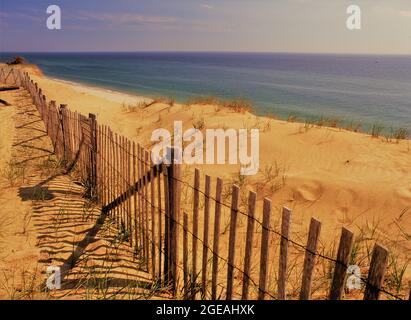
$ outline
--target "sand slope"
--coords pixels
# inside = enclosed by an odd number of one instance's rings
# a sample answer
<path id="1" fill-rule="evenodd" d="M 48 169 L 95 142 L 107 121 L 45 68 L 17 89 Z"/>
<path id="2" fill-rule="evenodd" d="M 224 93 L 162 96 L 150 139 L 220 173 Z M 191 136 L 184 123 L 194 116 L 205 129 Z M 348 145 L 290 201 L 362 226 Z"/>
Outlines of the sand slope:
<path id="1" fill-rule="evenodd" d="M 311 216 L 318 217 L 323 223 L 321 239 L 325 246 L 336 240 L 339 236 L 341 226 L 348 226 L 358 234 L 370 232 L 389 247 L 391 252 L 399 251 L 405 261 L 410 260 L 411 210 L 411 141 L 388 141 L 384 138 L 374 138 L 366 134 L 351 132 L 337 128 L 315 127 L 307 128 L 304 124 L 287 122 L 261 117 L 248 113 L 236 113 L 218 106 L 182 105 L 176 104 L 172 107 L 162 103 L 155 104 L 143 110 L 136 109 L 132 112 L 125 110 L 124 105 L 134 105 L 148 98 L 123 94 L 55 80 L 37 74 L 32 76 L 48 98 L 62 104 L 68 104 L 69 108 L 85 114 L 96 113 L 99 123 L 109 125 L 115 131 L 150 147 L 150 138 L 152 131 L 160 127 L 171 130 L 174 119 L 183 121 L 185 129 L 191 128 L 199 118 L 204 119 L 206 128 L 260 128 L 260 173 L 246 179 L 245 188 L 259 191 L 259 207 L 264 196 L 272 200 L 277 216 L 281 206 L 286 205 L 293 210 L 293 229 L 306 230 Z M 221 176 L 227 184 L 238 181 L 238 165 L 201 165 L 201 171 L 214 177 Z M 192 180 L 193 167 L 185 167 L 186 179 Z M 405 271 L 409 278 L 411 271 L 409 266 Z M 271 175 L 264 174 L 272 166 Z"/>
<path id="2" fill-rule="evenodd" d="M 134 258 L 131 247 L 122 242 L 117 230 L 108 222 L 97 224 L 102 209 L 84 197 L 85 189 L 62 170 L 53 154 L 53 148 L 37 109 L 32 103 L 29 94 L 21 89 L 16 91 L 1 92 L 0 97 L 8 102 L 10 106 L 0 108 L 0 251 L 0 299 L 73 299 L 118 298 L 131 299 L 150 298 L 153 293 L 150 289 L 152 285 L 148 273 L 139 269 L 140 262 Z M 65 280 L 60 291 L 44 292 L 47 266 L 60 267 Z"/>
<path id="3" fill-rule="evenodd" d="M 303 124 L 287 122 L 254 116 L 248 113 L 240 114 L 212 106 L 188 106 L 177 105 L 170 107 L 164 104 L 156 104 L 143 111 L 125 112 L 121 104 L 135 104 L 143 99 L 83 86 L 64 83 L 42 77 L 34 77 L 47 96 L 59 103 L 68 103 L 70 108 L 85 113 L 91 112 L 97 114 L 99 122 L 110 125 L 115 131 L 149 145 L 152 131 L 160 127 L 171 129 L 173 120 L 182 120 L 186 130 L 200 117 L 204 117 L 206 128 L 260 128 L 260 169 L 263 171 L 271 165 L 277 166 L 286 176 L 286 185 L 272 196 L 274 203 L 279 205 L 286 204 L 295 209 L 296 214 L 302 213 L 319 216 L 325 223 L 336 226 L 360 220 L 376 218 L 382 220 L 384 225 L 388 225 L 400 217 L 401 213 L 411 207 L 411 141 L 394 141 L 388 142 L 383 138 L 372 138 L 368 135 L 334 128 L 314 127 L 307 130 Z M 239 170 L 238 166 L 230 165 L 222 166 L 204 166 L 205 172 L 217 176 L 231 177 Z M 402 216 L 402 224 L 411 234 L 411 211 Z M 264 178 L 262 173 L 249 179 L 254 183 L 263 182 Z"/>

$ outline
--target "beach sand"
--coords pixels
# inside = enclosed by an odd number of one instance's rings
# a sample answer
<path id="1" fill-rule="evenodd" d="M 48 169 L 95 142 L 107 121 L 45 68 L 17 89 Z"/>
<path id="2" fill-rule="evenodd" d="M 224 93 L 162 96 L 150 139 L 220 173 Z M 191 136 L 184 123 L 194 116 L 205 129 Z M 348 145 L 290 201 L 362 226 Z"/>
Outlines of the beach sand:
<path id="1" fill-rule="evenodd" d="M 126 107 L 150 99 L 49 78 L 35 71 L 32 76 L 49 100 L 54 100 L 59 104 L 67 104 L 70 109 L 86 114 L 95 113 L 99 123 L 109 125 L 114 131 L 149 147 L 151 134 L 155 129 L 162 128 L 172 131 L 173 121 L 178 120 L 183 122 L 184 130 L 191 128 L 198 119 L 204 120 L 205 128 L 260 128 L 260 172 L 254 176 L 247 177 L 243 182 L 246 189 L 258 191 L 258 207 L 260 211 L 263 196 L 272 200 L 277 230 L 281 207 L 286 206 L 292 209 L 292 227 L 296 233 L 306 234 L 310 218 L 315 217 L 322 221 L 321 241 L 324 247 L 332 247 L 338 240 L 342 226 L 348 227 L 359 237 L 366 237 L 370 232 L 392 252 L 398 253 L 404 263 L 410 260 L 411 245 L 409 241 L 411 234 L 411 140 L 388 140 L 384 137 L 374 138 L 368 134 L 353 132 L 338 128 L 311 126 L 264 117 L 259 117 L 248 112 L 236 112 L 220 106 L 206 105 L 190 105 L 157 103 L 143 110 Z M 1 134 L 0 147 L 0 167 L 10 158 L 10 146 L 14 132 L 8 120 L 11 111 L 0 107 Z M 223 178 L 226 185 L 238 181 L 239 165 L 195 165 L 206 175 Z M 192 183 L 194 166 L 184 166 L 185 178 Z M 407 267 L 405 274 L 407 279 L 411 279 L 411 268 Z M 305 237 L 300 240 L 305 243 Z"/>

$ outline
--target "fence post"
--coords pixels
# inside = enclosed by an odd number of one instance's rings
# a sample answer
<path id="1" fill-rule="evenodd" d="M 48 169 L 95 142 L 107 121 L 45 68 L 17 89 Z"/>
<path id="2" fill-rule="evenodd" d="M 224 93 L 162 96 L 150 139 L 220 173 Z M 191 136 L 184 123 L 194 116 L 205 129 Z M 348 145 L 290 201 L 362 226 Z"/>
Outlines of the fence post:
<path id="1" fill-rule="evenodd" d="M 229 247 L 227 269 L 227 287 L 226 300 L 232 300 L 233 292 L 233 277 L 235 261 L 235 250 L 236 246 L 235 244 L 236 240 L 237 224 L 238 206 L 240 193 L 240 189 L 236 184 L 232 188 L 232 194 L 231 211 L 230 224 L 229 243 Z"/>
<path id="2" fill-rule="evenodd" d="M 169 252 L 170 262 L 169 277 L 168 277 L 171 287 L 174 297 L 176 293 L 178 253 L 179 248 L 178 245 L 178 225 L 180 209 L 181 186 L 180 182 L 181 176 L 181 170 L 180 159 L 177 157 L 178 153 L 178 149 L 174 147 L 167 149 L 170 159 L 170 164 L 167 168 L 168 172 L 167 176 L 168 180 L 169 194 L 169 213 L 170 217 L 169 222 Z"/>
<path id="3" fill-rule="evenodd" d="M 193 226 L 192 249 L 192 267 L 191 290 L 191 299 L 195 299 L 196 295 L 196 285 L 198 276 L 197 273 L 197 248 L 198 226 L 198 221 L 199 199 L 200 177 L 200 171 L 197 169 L 195 169 L 194 184 L 194 188 L 193 211 Z"/>
<path id="4" fill-rule="evenodd" d="M 186 213 L 184 211 L 183 226 L 183 281 L 184 295 L 184 299 L 187 300 L 188 298 L 190 287 L 188 279 L 188 217 Z"/>
<path id="5" fill-rule="evenodd" d="M 205 180 L 204 204 L 204 220 L 203 241 L 202 264 L 202 276 L 201 283 L 202 299 L 206 299 L 207 275 L 208 255 L 209 245 L 208 241 L 209 237 L 209 225 L 210 203 L 210 196 L 211 180 L 210 176 L 206 175 Z"/>
<path id="6" fill-rule="evenodd" d="M 144 194 L 143 202 L 144 200 L 144 208 L 143 210 L 144 214 L 145 246 L 145 260 L 147 264 L 147 269 L 150 270 L 150 250 L 151 248 L 149 244 L 150 240 L 149 219 L 149 194 L 148 181 L 149 169 L 150 165 L 148 163 L 150 157 L 147 151 L 142 147 L 141 152 L 144 179 L 143 180 L 144 188 L 143 186 L 144 191 L 143 196 Z"/>
<path id="7" fill-rule="evenodd" d="M 300 295 L 300 300 L 309 300 L 311 296 L 312 278 L 313 273 L 314 269 L 317 247 L 321 226 L 321 222 L 313 218 L 312 217 L 310 225 L 307 246 L 305 253 L 304 265 L 302 279 L 302 283 Z"/>
<path id="8" fill-rule="evenodd" d="M 351 254 L 354 238 L 354 234 L 344 227 L 342 230 L 339 247 L 337 255 L 337 260 L 334 273 L 329 299 L 332 300 L 340 300 L 344 289 L 345 282 L 348 265 L 350 261 Z"/>
<path id="9" fill-rule="evenodd" d="M 287 268 L 288 256 L 289 234 L 290 228 L 291 210 L 283 206 L 282 215 L 281 233 L 280 250 L 279 263 L 278 286 L 278 299 L 282 300 L 286 300 L 286 288 Z"/>
<path id="10" fill-rule="evenodd" d="M 212 271 L 212 286 L 211 299 L 216 301 L 217 297 L 218 268 L 219 256 L 218 258 L 219 252 L 219 244 L 220 230 L 221 208 L 221 200 L 222 194 L 221 196 L 223 186 L 223 182 L 221 178 L 217 178 L 216 190 L 215 205 L 214 233 L 213 236 L 213 248 Z"/>
<path id="11" fill-rule="evenodd" d="M 67 105 L 63 104 L 61 104 L 59 110 L 59 119 L 62 136 L 63 154 L 63 158 L 64 164 L 67 160 L 67 159 L 66 140 L 67 139 L 65 133 L 64 114 L 64 110 L 65 110 Z"/>
<path id="12" fill-rule="evenodd" d="M 271 210 L 271 201 L 265 197 L 263 207 L 263 218 L 261 242 L 260 265 L 260 272 L 258 294 L 258 300 L 264 300 L 266 293 L 267 280 L 268 262 L 269 233 L 270 222 Z"/>
<path id="13" fill-rule="evenodd" d="M 93 199 L 96 194 L 96 189 L 97 185 L 96 181 L 97 175 L 97 125 L 96 116 L 93 114 L 89 113 L 90 133 L 91 144 L 90 151 L 90 171 L 89 176 L 91 189 L 90 190 L 91 194 L 90 194 Z"/>
<path id="14" fill-rule="evenodd" d="M 49 134 L 48 125 L 48 118 L 50 113 L 49 110 L 46 97 L 47 96 L 43 95 L 43 99 L 44 107 L 43 105 L 44 114 L 42 115 L 42 119 L 45 126 L 46 132 L 48 134 Z"/>
<path id="15" fill-rule="evenodd" d="M 139 240 L 139 230 L 138 219 L 137 202 L 137 198 L 138 194 L 136 193 L 133 198 L 134 198 L 134 208 L 133 206 L 134 212 L 134 242 L 135 246 L 134 255 L 138 252 L 140 243 Z M 136 144 L 133 140 L 132 147 L 132 169 L 133 181 L 133 185 L 136 185 L 137 181 L 136 174 L 136 165 L 137 161 L 136 156 Z"/>
<path id="16" fill-rule="evenodd" d="M 369 272 L 368 279 L 365 290 L 364 300 L 378 300 L 381 288 L 383 283 L 388 261 L 388 250 L 382 246 L 377 243 L 374 248 Z"/>
<path id="17" fill-rule="evenodd" d="M 244 276 L 242 290 L 242 300 L 248 300 L 249 287 L 250 277 L 251 261 L 254 230 L 254 224 L 255 220 L 254 215 L 255 215 L 256 197 L 256 193 L 250 191 L 248 201 L 248 214 L 247 221 L 246 242 L 245 252 L 244 267 Z"/>
<path id="18" fill-rule="evenodd" d="M 162 165 L 163 176 L 164 194 L 164 208 L 165 212 L 164 223 L 164 266 L 163 271 L 164 283 L 169 286 L 170 262 L 169 248 L 170 246 L 170 229 L 169 231 L 170 225 L 170 206 L 169 197 L 170 193 L 169 189 L 168 166 L 164 162 Z"/>
<path id="19" fill-rule="evenodd" d="M 162 167 L 159 165 L 157 165 L 157 170 L 158 174 L 157 179 L 157 192 L 158 214 L 158 265 L 158 280 L 161 284 L 162 268 L 162 247 L 163 243 L 162 238 L 162 206 L 161 185 L 161 179 Z"/>
<path id="20" fill-rule="evenodd" d="M 147 155 L 150 166 L 150 186 L 151 218 L 151 235 L 152 239 L 151 244 L 151 266 L 153 279 L 157 278 L 156 277 L 156 244 L 155 246 L 156 238 L 156 234 L 155 211 L 155 176 L 157 167 L 156 167 L 152 161 L 148 151 Z"/>

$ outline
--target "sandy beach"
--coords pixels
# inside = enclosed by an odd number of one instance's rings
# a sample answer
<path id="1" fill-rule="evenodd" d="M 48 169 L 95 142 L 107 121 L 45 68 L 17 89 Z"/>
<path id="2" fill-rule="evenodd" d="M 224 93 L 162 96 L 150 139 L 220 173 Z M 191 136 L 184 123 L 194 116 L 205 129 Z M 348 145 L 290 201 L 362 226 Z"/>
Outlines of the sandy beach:
<path id="1" fill-rule="evenodd" d="M 158 103 L 143 110 L 127 111 L 124 106 L 133 106 L 150 98 L 134 96 L 78 84 L 73 84 L 45 77 L 33 76 L 46 95 L 60 104 L 68 104 L 69 108 L 84 114 L 92 113 L 96 114 L 99 122 L 110 126 L 117 132 L 142 143 L 146 146 L 150 146 L 151 133 L 158 128 L 165 128 L 172 131 L 172 125 L 175 120 L 183 121 L 184 130 L 191 128 L 197 119 L 204 118 L 205 128 L 260 128 L 260 172 L 274 164 L 286 178 L 285 185 L 271 197 L 276 206 L 286 205 L 292 208 L 297 216 L 310 215 L 317 216 L 327 224 L 337 226 L 348 223 L 359 223 L 374 219 L 380 220 L 383 225 L 390 227 L 411 204 L 411 164 L 409 160 L 411 153 L 411 144 L 409 140 L 401 141 L 373 138 L 368 134 L 352 132 L 343 129 L 313 126 L 307 127 L 302 123 L 294 123 L 256 116 L 250 112 L 236 113 L 217 106 L 207 105 L 185 105 L 175 104 L 171 107 L 163 103 Z M 239 170 L 239 165 L 207 166 L 202 168 L 206 174 L 232 180 Z M 255 186 L 265 180 L 262 172 L 249 178 L 251 184 Z M 411 213 L 402 215 L 405 229 L 411 227 Z"/>
<path id="2" fill-rule="evenodd" d="M 182 121 L 185 131 L 199 121 L 205 122 L 204 128 L 260 128 L 260 172 L 241 181 L 245 189 L 258 191 L 258 209 L 264 197 L 271 199 L 276 213 L 284 206 L 291 208 L 294 232 L 305 232 L 311 217 L 316 217 L 323 222 L 321 240 L 324 247 L 334 245 L 339 236 L 339 230 L 344 226 L 365 237 L 370 231 L 393 252 L 397 252 L 403 261 L 409 261 L 411 246 L 409 240 L 411 233 L 411 141 L 372 137 L 368 134 L 349 131 L 344 129 L 277 120 L 272 118 L 257 116 L 249 112 L 237 112 L 217 105 L 186 105 L 160 102 L 143 109 L 134 106 L 141 102 L 153 101 L 152 99 L 49 78 L 38 72 L 31 72 L 31 76 L 50 100 L 55 100 L 57 104 L 67 104 L 70 109 L 84 114 L 95 113 L 99 123 L 109 125 L 114 131 L 148 147 L 153 129 L 164 128 L 172 131 L 173 121 Z M 0 113 L 2 137 L 0 141 L 0 168 L 4 168 L 6 163 L 11 157 L 10 148 L 13 138 L 12 111 L 0 106 Z M 223 178 L 226 184 L 239 183 L 239 165 L 195 165 L 205 174 Z M 192 183 L 194 166 L 184 166 L 184 178 Z M 10 205 L 17 205 L 19 200 L 8 197 L 6 202 Z M 409 280 L 411 274 L 411 268 L 407 266 L 405 274 Z"/>

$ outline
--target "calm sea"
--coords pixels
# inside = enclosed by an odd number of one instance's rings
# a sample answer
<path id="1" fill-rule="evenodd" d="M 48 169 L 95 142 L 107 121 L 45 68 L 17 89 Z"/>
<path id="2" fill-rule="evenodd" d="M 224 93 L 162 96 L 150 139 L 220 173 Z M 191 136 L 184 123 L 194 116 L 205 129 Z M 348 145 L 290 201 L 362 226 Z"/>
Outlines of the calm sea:
<path id="1" fill-rule="evenodd" d="M 19 53 L 31 62 L 39 65 L 46 75 L 133 94 L 174 97 L 177 101 L 184 102 L 191 96 L 206 96 L 211 95 L 223 98 L 243 97 L 254 102 L 256 112 L 260 114 L 275 114 L 283 118 L 291 114 L 304 119 L 323 117 L 339 117 L 348 122 L 362 122 L 364 127 L 377 123 L 387 127 L 404 127 L 411 128 L 411 56 L 324 55 L 308 54 L 201 53 L 151 53 Z M 2 53 L 0 59 L 4 61 L 14 54 Z"/>

